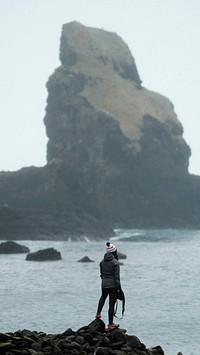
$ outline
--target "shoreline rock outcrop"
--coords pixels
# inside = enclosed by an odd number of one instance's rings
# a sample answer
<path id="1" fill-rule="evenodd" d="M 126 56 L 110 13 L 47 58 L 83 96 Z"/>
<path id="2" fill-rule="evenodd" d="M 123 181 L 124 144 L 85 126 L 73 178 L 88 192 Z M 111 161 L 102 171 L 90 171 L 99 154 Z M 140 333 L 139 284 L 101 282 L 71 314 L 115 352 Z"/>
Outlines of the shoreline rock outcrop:
<path id="1" fill-rule="evenodd" d="M 127 335 L 123 330 L 117 329 L 113 331 L 107 332 L 100 327 L 94 326 L 95 322 L 92 322 L 92 327 L 91 325 L 80 328 L 78 331 L 73 331 L 70 327 L 63 334 L 47 334 L 43 332 L 31 331 L 25 329 L 14 332 L 0 333 L 0 350 L 1 354 L 10 355 L 18 354 L 27 355 L 33 354 L 42 355 L 79 355 L 77 354 L 86 355 L 124 355 L 128 354 L 133 355 L 164 355 L 164 352 L 161 346 L 156 346 L 149 349 L 141 342 L 137 336 L 133 335 Z"/>
<path id="2" fill-rule="evenodd" d="M 48 138 L 47 151 L 47 164 L 42 168 L 30 167 L 24 168 L 16 172 L 0 172 L 0 239 L 40 239 L 68 240 L 107 239 L 114 235 L 114 228 L 161 229 L 173 228 L 180 229 L 200 229 L 200 177 L 189 174 L 188 167 L 191 151 L 183 137 L 183 128 L 169 99 L 143 87 L 134 59 L 126 43 L 116 34 L 101 29 L 91 28 L 74 21 L 63 26 L 60 44 L 60 58 L 61 64 L 48 79 L 47 86 L 48 94 L 46 111 L 44 122 Z"/>

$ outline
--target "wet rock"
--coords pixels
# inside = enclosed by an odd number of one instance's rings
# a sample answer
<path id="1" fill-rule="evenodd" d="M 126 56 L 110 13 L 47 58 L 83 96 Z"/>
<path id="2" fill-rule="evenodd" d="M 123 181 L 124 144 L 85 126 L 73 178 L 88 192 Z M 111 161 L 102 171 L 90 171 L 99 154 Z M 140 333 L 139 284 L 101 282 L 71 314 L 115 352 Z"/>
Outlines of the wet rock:
<path id="1" fill-rule="evenodd" d="M 127 337 L 124 332 L 120 329 L 116 329 L 114 332 L 110 332 L 108 337 L 111 341 L 112 345 L 113 348 L 114 346 L 113 347 L 114 343 L 117 349 L 118 346 L 118 348 L 127 343 Z"/>
<path id="2" fill-rule="evenodd" d="M 24 253 L 28 253 L 30 252 L 29 248 L 23 245 L 21 245 L 15 242 L 11 241 L 5 241 L 7 242 L 2 242 L 0 245 L 0 254 L 7 254 Z"/>
<path id="3" fill-rule="evenodd" d="M 40 250 L 36 252 L 29 253 L 26 257 L 26 260 L 31 261 L 52 261 L 61 260 L 61 253 L 56 250 L 53 248 L 49 248 L 41 250 Z"/>
<path id="4" fill-rule="evenodd" d="M 40 352 L 42 350 L 42 346 L 41 342 L 33 342 L 31 346 L 31 348 L 37 352 Z"/>
<path id="5" fill-rule="evenodd" d="M 164 355 L 163 349 L 159 346 L 154 347 L 151 349 L 147 349 L 135 335 L 127 335 L 124 330 L 118 328 L 118 329 L 112 331 L 106 332 L 104 322 L 101 320 L 94 320 L 88 325 L 81 328 L 77 331 L 74 331 L 70 328 L 61 334 L 47 334 L 43 332 L 39 332 L 26 330 L 6 334 L 0 333 L 0 354 L 9 355 L 19 354 L 24 355 L 36 354 L 39 355 L 62 355 L 67 354 L 76 355 L 127 355 L 125 354 L 134 355 Z"/>
<path id="6" fill-rule="evenodd" d="M 164 355 L 164 351 L 162 350 L 161 346 L 157 345 L 159 346 L 156 346 L 152 348 L 151 349 L 151 353 L 154 355 Z"/>
<path id="7" fill-rule="evenodd" d="M 8 343 L 0 343 L 0 354 L 2 350 L 3 351 L 5 352 L 8 348 L 9 349 L 15 347 L 11 342 L 6 342 Z"/>
<path id="8" fill-rule="evenodd" d="M 126 259 L 127 257 L 127 255 L 123 253 L 119 252 L 117 252 L 118 258 L 121 259 Z"/>
<path id="9" fill-rule="evenodd" d="M 88 326 L 91 330 L 95 330 L 97 332 L 105 332 L 105 323 L 100 319 L 96 319 L 92 321 Z"/>
<path id="10" fill-rule="evenodd" d="M 130 336 L 128 335 L 126 336 L 127 340 L 127 345 L 129 345 L 132 349 L 136 348 L 142 350 L 145 348 L 144 344 L 141 343 L 137 336 L 131 335 Z"/>
<path id="11" fill-rule="evenodd" d="M 88 257 L 89 256 L 85 256 L 81 259 L 77 261 L 80 262 L 95 262 Z"/>

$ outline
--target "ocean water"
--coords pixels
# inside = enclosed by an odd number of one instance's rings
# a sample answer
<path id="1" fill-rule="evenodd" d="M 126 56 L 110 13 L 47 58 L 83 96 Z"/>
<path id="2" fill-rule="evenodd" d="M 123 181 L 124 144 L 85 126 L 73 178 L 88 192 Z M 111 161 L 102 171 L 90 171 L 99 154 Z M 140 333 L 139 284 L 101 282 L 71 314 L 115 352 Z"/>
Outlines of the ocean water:
<path id="1" fill-rule="evenodd" d="M 127 333 L 136 335 L 148 348 L 158 345 L 162 346 L 166 355 L 175 355 L 180 351 L 185 355 L 199 355 L 199 341 L 200 319 L 199 315 L 200 295 L 200 231 L 158 230 L 151 231 L 143 230 L 116 230 L 116 237 L 112 239 L 119 251 L 127 255 L 127 259 L 121 261 L 121 284 L 126 296 L 126 308 L 124 318 L 118 321 L 120 326 L 127 329 Z M 105 253 L 105 242 L 87 241 L 74 242 L 31 241 L 19 241 L 19 243 L 28 246 L 32 252 L 44 248 L 53 247 L 61 252 L 62 260 L 51 262 L 41 262 L 25 261 L 26 254 L 8 255 L 0 255 L 0 299 L 1 303 L 0 322 L 0 332 L 14 331 L 25 329 L 56 333 L 64 332 L 69 327 L 76 330 L 90 323 L 94 318 L 100 293 L 99 263 Z M 106 303 L 102 313 L 102 318 L 107 325 L 107 312 L 108 304 Z M 87 263 L 76 262 L 86 255 L 95 262 Z M 121 309 L 119 304 L 119 317 Z"/>

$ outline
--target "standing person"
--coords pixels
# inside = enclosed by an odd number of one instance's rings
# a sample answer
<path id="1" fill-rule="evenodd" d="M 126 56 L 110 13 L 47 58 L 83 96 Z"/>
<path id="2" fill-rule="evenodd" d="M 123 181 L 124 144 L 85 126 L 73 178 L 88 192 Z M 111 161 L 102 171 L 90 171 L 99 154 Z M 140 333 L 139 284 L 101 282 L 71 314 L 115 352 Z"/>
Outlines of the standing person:
<path id="1" fill-rule="evenodd" d="M 108 319 L 109 323 L 108 326 L 108 330 L 113 330 L 119 326 L 113 323 L 114 312 L 114 308 L 117 297 L 117 293 L 118 289 L 121 289 L 120 280 L 120 268 L 118 260 L 117 250 L 115 245 L 108 242 L 106 244 L 106 252 L 103 259 L 100 263 L 100 276 L 102 280 L 102 284 L 101 285 L 102 289 L 102 293 L 99 301 L 97 310 L 96 319 L 101 318 L 101 312 L 105 303 L 107 297 L 109 294 L 109 300 Z"/>

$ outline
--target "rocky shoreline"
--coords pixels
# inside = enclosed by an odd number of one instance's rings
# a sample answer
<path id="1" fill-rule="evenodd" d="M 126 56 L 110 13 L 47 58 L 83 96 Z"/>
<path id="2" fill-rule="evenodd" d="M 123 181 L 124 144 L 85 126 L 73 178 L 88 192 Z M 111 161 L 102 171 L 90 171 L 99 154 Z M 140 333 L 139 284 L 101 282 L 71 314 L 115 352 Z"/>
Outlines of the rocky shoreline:
<path id="1" fill-rule="evenodd" d="M 28 355 L 62 355 L 66 354 L 73 355 L 120 355 L 124 355 L 128 354 L 133 355 L 164 355 L 164 352 L 160 345 L 147 349 L 146 346 L 134 335 L 128 335 L 125 330 L 117 329 L 107 332 L 103 321 L 98 319 L 93 321 L 87 326 L 82 327 L 77 331 L 73 331 L 70 327 L 63 334 L 48 334 L 41 332 L 26 330 L 19 330 L 13 333 L 0 333 L 0 354 L 11 355 L 17 354 Z"/>

